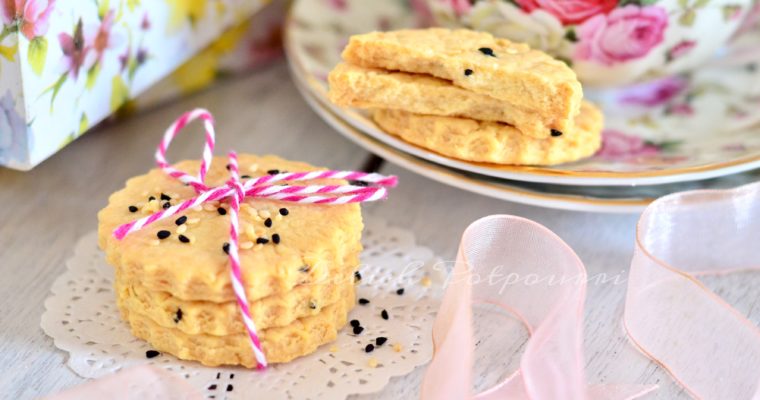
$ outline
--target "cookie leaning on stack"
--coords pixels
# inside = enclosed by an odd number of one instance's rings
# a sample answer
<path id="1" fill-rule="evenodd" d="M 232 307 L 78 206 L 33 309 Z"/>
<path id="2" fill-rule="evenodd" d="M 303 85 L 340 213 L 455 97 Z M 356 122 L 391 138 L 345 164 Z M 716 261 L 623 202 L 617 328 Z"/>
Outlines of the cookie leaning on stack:
<path id="1" fill-rule="evenodd" d="M 377 110 L 374 114 L 375 121 L 385 130 L 412 143 L 455 158 L 504 164 L 548 165 L 577 160 L 592 155 L 600 146 L 602 116 L 596 107 L 582 100 L 583 92 L 575 74 L 566 64 L 526 45 L 513 43 L 482 32 L 432 28 L 421 30 L 404 30 L 389 32 L 374 32 L 352 37 L 343 53 L 344 63 L 339 64 L 329 75 L 329 98 L 334 104 Z"/>
<path id="2" fill-rule="evenodd" d="M 165 220 L 158 221 L 119 240 L 112 235 L 116 227 L 196 196 L 194 189 L 156 169 L 144 175 L 130 179 L 125 188 L 111 195 L 108 206 L 99 212 L 99 243 L 116 272 L 117 305 L 136 336 L 148 341 L 155 349 L 213 366 L 227 364 L 257 366 L 249 339 L 239 314 L 231 281 L 226 243 L 229 239 L 230 222 L 227 202 L 206 203 Z M 250 309 L 268 362 L 285 362 L 314 351 L 318 346 L 334 339 L 339 329 L 345 325 L 348 311 L 354 306 L 354 273 L 360 261 L 362 220 L 358 204 L 329 205 L 303 204 L 258 198 L 245 198 L 240 209 L 240 262 Z M 317 169 L 304 163 L 292 162 L 271 156 L 239 155 L 240 169 L 243 181 L 279 171 L 311 171 Z M 208 186 L 218 186 L 230 178 L 223 158 L 215 158 L 206 177 Z M 193 174 L 197 172 L 200 161 L 185 161 L 176 164 L 174 168 Z M 344 184 L 343 180 L 310 180 L 306 184 Z"/>

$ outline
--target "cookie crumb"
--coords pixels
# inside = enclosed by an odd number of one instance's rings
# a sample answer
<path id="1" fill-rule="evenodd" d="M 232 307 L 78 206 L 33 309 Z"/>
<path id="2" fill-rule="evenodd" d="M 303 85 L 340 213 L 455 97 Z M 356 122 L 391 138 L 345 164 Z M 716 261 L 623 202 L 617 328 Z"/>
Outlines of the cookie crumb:
<path id="1" fill-rule="evenodd" d="M 370 358 L 368 361 L 368 366 L 371 368 L 375 368 L 377 367 L 379 363 L 377 359 L 373 358 Z"/>
<path id="2" fill-rule="evenodd" d="M 338 347 L 334 345 L 330 347 L 329 350 L 331 353 L 335 353 L 338 352 Z"/>
<path id="3" fill-rule="evenodd" d="M 176 229 L 176 233 L 178 234 L 182 234 L 186 232 L 187 230 L 187 225 L 181 225 Z"/>
<path id="4" fill-rule="evenodd" d="M 150 242 L 150 244 L 153 246 L 158 246 L 160 244 L 160 240 L 156 239 L 155 239 Z"/>
<path id="5" fill-rule="evenodd" d="M 402 347 L 400 343 L 395 343 L 393 346 L 393 350 L 398 353 L 402 351 Z"/>

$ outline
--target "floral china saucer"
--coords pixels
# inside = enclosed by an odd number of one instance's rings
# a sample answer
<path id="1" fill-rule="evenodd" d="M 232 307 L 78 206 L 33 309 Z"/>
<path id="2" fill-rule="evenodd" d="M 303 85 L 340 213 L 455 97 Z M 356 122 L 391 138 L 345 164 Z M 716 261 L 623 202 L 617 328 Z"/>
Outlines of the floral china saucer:
<path id="1" fill-rule="evenodd" d="M 332 107 L 332 111 L 355 128 L 388 146 L 431 162 L 455 169 L 492 177 L 517 181 L 549 183 L 559 185 L 610 186 L 653 185 L 708 179 L 760 168 L 760 92 L 760 27 L 756 27 L 736 39 L 705 66 L 689 73 L 619 90 L 586 90 L 587 97 L 599 103 L 606 115 L 602 149 L 592 158 L 578 162 L 548 167 L 504 166 L 455 160 L 409 144 L 383 131 L 362 111 Z M 402 0 L 370 2 L 359 0 L 298 0 L 292 8 L 286 24 L 285 46 L 292 72 L 305 84 L 307 91 L 323 103 L 327 103 L 327 74 L 340 60 L 340 54 L 350 35 L 375 30 L 388 30 L 423 26 L 427 21 L 423 13 L 414 12 L 419 0 Z"/>

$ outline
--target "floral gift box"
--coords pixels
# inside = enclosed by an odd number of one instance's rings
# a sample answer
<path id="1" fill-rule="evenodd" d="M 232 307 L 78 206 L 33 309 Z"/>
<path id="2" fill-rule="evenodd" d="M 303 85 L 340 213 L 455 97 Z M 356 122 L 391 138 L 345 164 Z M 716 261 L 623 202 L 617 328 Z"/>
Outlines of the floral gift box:
<path id="1" fill-rule="evenodd" d="M 224 32 L 242 24 L 268 1 L 263 0 L 0 0 L 2 27 L 0 34 L 0 164 L 15 169 L 27 170 L 47 158 L 92 126 L 112 113 L 130 99 L 143 92 L 211 43 Z"/>

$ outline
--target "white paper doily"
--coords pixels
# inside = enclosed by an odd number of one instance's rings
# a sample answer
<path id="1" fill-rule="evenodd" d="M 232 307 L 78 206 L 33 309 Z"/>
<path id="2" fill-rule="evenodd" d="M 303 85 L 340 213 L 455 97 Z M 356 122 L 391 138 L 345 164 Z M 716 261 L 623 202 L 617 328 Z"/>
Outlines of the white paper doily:
<path id="1" fill-rule="evenodd" d="M 136 365 L 153 364 L 174 372 L 185 378 L 208 398 L 223 399 L 247 398 L 266 399 L 340 399 L 352 394 L 369 393 L 382 389 L 391 377 L 403 375 L 428 362 L 432 354 L 431 332 L 433 319 L 439 306 L 444 278 L 430 250 L 416 245 L 413 234 L 405 230 L 389 227 L 382 220 L 366 217 L 363 241 L 365 249 L 362 255 L 362 280 L 357 289 L 357 298 L 368 298 L 371 304 L 355 306 L 348 319 L 358 319 L 366 330 L 355 336 L 351 329 L 343 329 L 335 342 L 321 347 L 313 354 L 283 365 L 274 365 L 263 373 L 241 368 L 219 367 L 204 367 L 198 363 L 182 361 L 166 353 L 147 360 L 145 352 L 152 349 L 147 343 L 132 336 L 126 323 L 120 320 L 112 287 L 113 269 L 105 263 L 104 256 L 97 246 L 97 232 L 92 232 L 81 238 L 67 264 L 67 271 L 56 280 L 46 301 L 41 323 L 43 330 L 54 339 L 55 346 L 69 353 L 67 364 L 77 374 L 86 378 L 96 378 Z M 363 349 L 378 336 L 388 337 L 388 342 L 368 354 Z M 389 312 L 390 320 L 383 320 L 380 315 L 383 308 Z M 395 352 L 392 346 L 397 343 L 401 345 L 401 352 Z M 426 276 L 432 283 L 428 286 L 421 284 Z M 374 369 L 369 362 L 374 358 L 378 364 Z M 397 294 L 398 288 L 405 288 L 402 295 Z M 334 345 L 338 351 L 329 351 Z"/>

